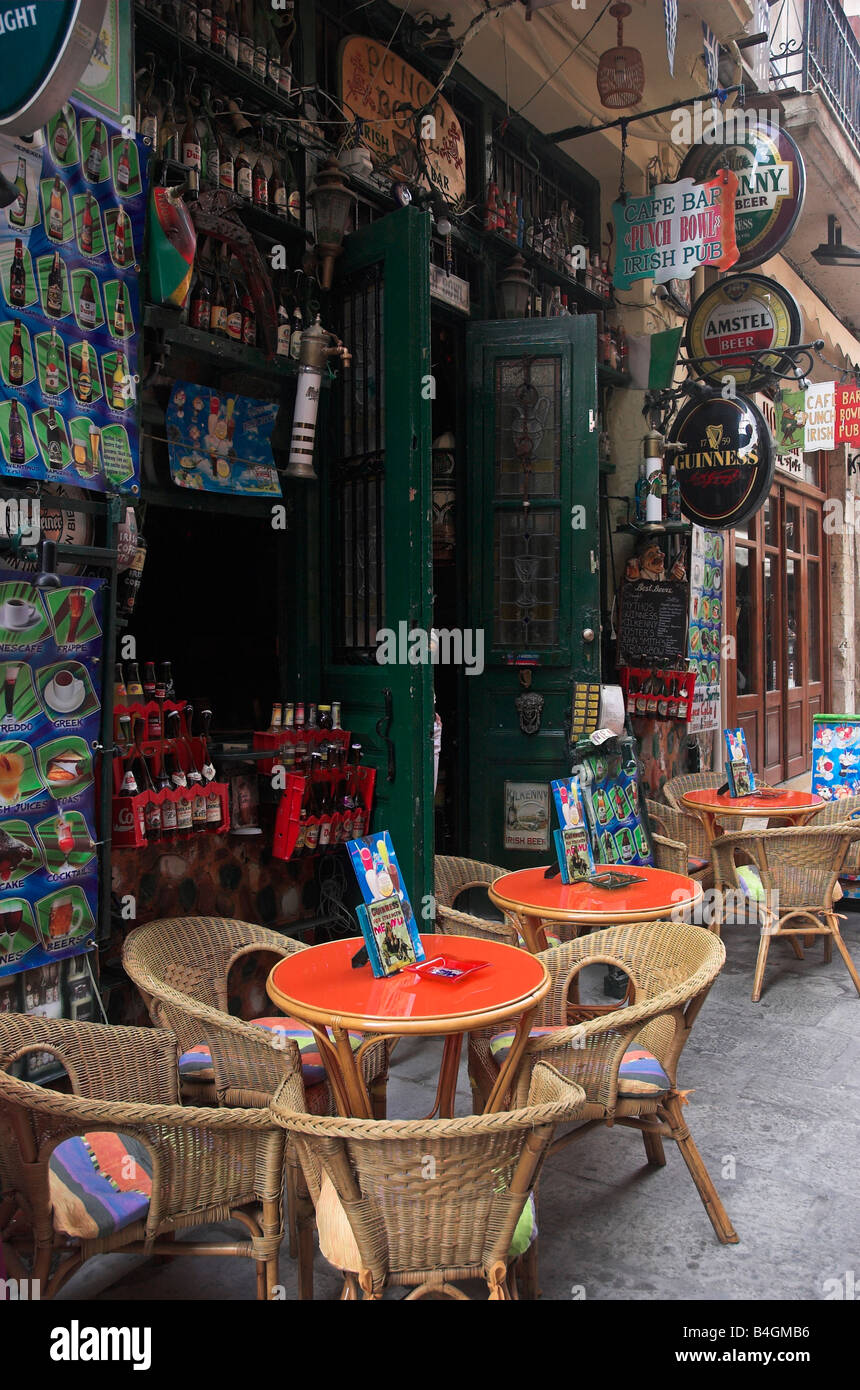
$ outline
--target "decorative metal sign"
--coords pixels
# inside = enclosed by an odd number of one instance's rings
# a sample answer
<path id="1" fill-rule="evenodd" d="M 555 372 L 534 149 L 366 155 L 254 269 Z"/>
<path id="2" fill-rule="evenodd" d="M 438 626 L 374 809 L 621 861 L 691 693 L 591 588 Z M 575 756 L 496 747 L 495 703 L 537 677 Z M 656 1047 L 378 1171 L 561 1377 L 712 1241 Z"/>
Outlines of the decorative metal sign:
<path id="1" fill-rule="evenodd" d="M 734 225 L 734 202 L 738 181 L 730 171 L 721 171 L 714 177 L 702 183 L 689 179 L 658 185 L 647 196 L 628 198 L 613 204 L 617 252 L 613 278 L 614 288 L 623 290 L 639 279 L 651 277 L 659 284 L 678 278 L 688 280 L 701 265 L 725 271 L 737 261 Z"/>
<path id="2" fill-rule="evenodd" d="M 782 371 L 787 359 L 778 351 L 800 343 L 802 324 L 799 307 L 790 293 L 772 279 L 756 274 L 728 276 L 712 285 L 693 304 L 687 324 L 684 344 L 693 373 L 711 383 L 723 385 L 723 377 L 731 376 L 740 389 L 762 384 L 770 371 Z"/>
<path id="3" fill-rule="evenodd" d="M 689 402 L 679 413 L 670 430 L 669 442 L 682 446 L 671 454 L 680 484 L 682 512 L 693 522 L 714 530 L 730 529 L 750 517 L 762 506 L 771 488 L 774 469 L 774 452 L 771 434 L 764 417 L 752 401 L 741 396 L 726 398 L 716 391 Z"/>
<path id="4" fill-rule="evenodd" d="M 465 144 L 462 129 L 452 107 L 439 95 L 435 99 L 432 111 L 420 116 L 418 131 L 414 120 L 433 94 L 434 84 L 376 40 L 354 35 L 342 43 L 339 60 L 340 95 L 348 117 L 361 122 L 361 140 L 394 179 L 400 178 L 412 185 L 426 185 L 428 172 L 433 187 L 452 203 L 466 195 Z M 424 155 L 423 166 L 417 150 L 419 142 Z"/>
<path id="5" fill-rule="evenodd" d="M 758 265 L 778 252 L 790 237 L 802 210 L 806 185 L 804 164 L 800 151 L 790 135 L 761 116 L 754 119 L 750 113 L 730 111 L 724 117 L 726 124 L 734 117 L 738 125 L 744 119 L 744 127 L 732 137 L 732 143 L 698 144 L 691 149 L 681 166 L 680 177 L 703 181 L 713 177 L 721 168 L 735 172 L 738 181 L 735 199 L 735 229 L 738 252 L 736 270 L 746 270 Z"/>
<path id="6" fill-rule="evenodd" d="M 4 73 L 0 92 L 0 133 L 13 136 L 30 134 L 64 106 L 87 67 L 97 43 L 105 13 L 105 0 L 36 0 L 30 3 L 0 7 L 0 69 Z"/>

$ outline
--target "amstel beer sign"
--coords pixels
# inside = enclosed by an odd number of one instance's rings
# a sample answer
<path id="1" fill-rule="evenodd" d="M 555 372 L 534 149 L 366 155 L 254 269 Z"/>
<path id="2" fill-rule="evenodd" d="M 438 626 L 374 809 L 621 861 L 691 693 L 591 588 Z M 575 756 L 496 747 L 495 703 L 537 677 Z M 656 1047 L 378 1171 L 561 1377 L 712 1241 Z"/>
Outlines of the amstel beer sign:
<path id="1" fill-rule="evenodd" d="M 735 266 L 736 271 L 750 269 L 776 254 L 790 237 L 802 210 L 805 192 L 805 171 L 802 156 L 795 142 L 784 130 L 757 113 L 734 109 L 725 114 L 726 138 L 715 144 L 696 144 L 686 157 L 679 172 L 679 178 L 689 177 L 699 182 L 712 178 L 720 169 L 732 170 L 738 179 L 734 210 L 735 234 L 739 256 Z"/>
<path id="2" fill-rule="evenodd" d="M 685 348 L 693 372 L 710 384 L 723 386 L 725 377 L 733 377 L 737 388 L 746 389 L 762 383 L 770 370 L 784 370 L 787 359 L 778 351 L 801 342 L 802 321 L 799 308 L 791 295 L 773 279 L 756 274 L 726 276 L 707 289 L 692 306 L 686 329 Z"/>
<path id="3" fill-rule="evenodd" d="M 434 91 L 434 84 L 376 40 L 352 35 L 341 46 L 339 65 L 342 103 L 347 118 L 360 121 L 361 140 L 392 177 L 413 185 L 427 185 L 428 179 L 418 154 L 419 143 L 432 186 L 448 201 L 455 204 L 466 192 L 465 146 L 462 128 L 452 108 L 440 95 L 435 98 L 431 111 L 423 112 Z"/>
<path id="4" fill-rule="evenodd" d="M 764 417 L 752 401 L 742 396 L 724 398 L 719 392 L 709 392 L 689 402 L 679 413 L 668 435 L 669 442 L 681 446 L 670 454 L 680 485 L 682 511 L 687 518 L 701 526 L 715 530 L 731 529 L 753 515 L 763 504 L 771 488 L 774 469 L 774 453 L 772 437 Z"/>

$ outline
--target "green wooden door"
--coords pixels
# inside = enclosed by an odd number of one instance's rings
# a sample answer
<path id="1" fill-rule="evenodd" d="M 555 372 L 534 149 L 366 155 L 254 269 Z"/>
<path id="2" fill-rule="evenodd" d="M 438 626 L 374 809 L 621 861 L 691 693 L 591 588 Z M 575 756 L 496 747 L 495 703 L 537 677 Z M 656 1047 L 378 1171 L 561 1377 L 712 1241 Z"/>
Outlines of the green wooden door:
<path id="1" fill-rule="evenodd" d="M 565 728 L 574 680 L 599 681 L 600 643 L 596 329 L 594 317 L 541 320 L 514 320 L 473 325 L 469 331 L 469 509 L 473 527 L 470 560 L 471 622 L 484 633 L 485 669 L 465 681 L 469 706 L 469 850 L 475 858 L 515 868 L 554 861 L 548 782 L 569 773 Z"/>
<path id="2" fill-rule="evenodd" d="M 372 829 L 389 829 L 417 914 L 423 894 L 431 891 L 433 830 L 432 669 L 428 662 L 409 663 L 406 633 L 430 629 L 432 596 L 431 498 L 431 402 L 426 380 L 430 371 L 429 215 L 406 207 L 349 236 L 337 279 L 340 333 L 353 356 L 335 391 L 325 457 L 321 459 L 321 553 L 324 605 L 322 660 L 324 688 L 344 703 L 345 724 L 363 747 L 363 760 L 378 770 Z M 397 659 L 386 665 L 378 662 L 383 629 L 397 636 Z"/>

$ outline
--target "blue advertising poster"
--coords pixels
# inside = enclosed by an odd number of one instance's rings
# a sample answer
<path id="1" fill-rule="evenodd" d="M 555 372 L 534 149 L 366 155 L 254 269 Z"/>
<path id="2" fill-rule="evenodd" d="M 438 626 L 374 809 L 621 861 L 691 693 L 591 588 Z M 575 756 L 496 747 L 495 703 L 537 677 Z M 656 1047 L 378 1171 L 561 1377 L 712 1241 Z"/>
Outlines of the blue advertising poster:
<path id="1" fill-rule="evenodd" d="M 812 791 L 827 801 L 860 794 L 860 715 L 814 715 L 813 722 L 813 738 Z"/>
<path id="2" fill-rule="evenodd" d="M 13 570 L 0 569 L 0 977 L 84 950 L 96 927 L 98 900 L 93 744 L 100 736 L 102 683 L 103 579 L 69 579 L 53 590 L 39 590 Z"/>
<path id="3" fill-rule="evenodd" d="M 69 102 L 48 122 L 39 148 L 20 140 L 0 139 L 0 168 L 19 191 L 18 199 L 0 214 L 0 471 L 10 476 L 63 481 L 94 490 L 136 491 L 139 483 L 139 443 L 136 410 L 137 343 L 141 317 L 138 277 L 145 217 L 145 146 L 78 102 Z"/>
<path id="4" fill-rule="evenodd" d="M 574 770 L 579 779 L 590 829 L 595 861 L 604 865 L 653 865 L 653 855 L 639 815 L 638 785 L 634 762 L 619 753 L 586 755 Z"/>
<path id="5" fill-rule="evenodd" d="M 271 438 L 280 404 L 237 395 L 228 391 L 210 389 L 191 382 L 178 381 L 174 384 L 167 413 L 167 432 L 172 479 L 177 486 L 220 493 L 281 496 L 281 488 L 272 453 Z"/>

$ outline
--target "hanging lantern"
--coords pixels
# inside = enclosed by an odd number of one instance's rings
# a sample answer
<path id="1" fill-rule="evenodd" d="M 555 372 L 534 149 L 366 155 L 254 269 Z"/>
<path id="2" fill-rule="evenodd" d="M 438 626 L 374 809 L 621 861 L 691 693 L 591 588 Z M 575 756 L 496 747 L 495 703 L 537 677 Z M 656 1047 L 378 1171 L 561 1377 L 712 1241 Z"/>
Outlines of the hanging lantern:
<path id="1" fill-rule="evenodd" d="M 331 156 L 317 173 L 314 183 L 307 196 L 313 210 L 317 254 L 321 262 L 320 284 L 327 291 L 331 286 L 335 259 L 341 254 L 347 225 L 356 197 L 345 181 L 337 159 Z"/>
<path id="2" fill-rule="evenodd" d="M 505 274 L 498 279 L 497 286 L 501 307 L 501 316 L 505 318 L 524 318 L 532 285 L 530 276 L 522 256 L 518 252 L 509 265 Z"/>
<path id="3" fill-rule="evenodd" d="M 639 50 L 623 45 L 623 21 L 632 11 L 629 3 L 614 3 L 609 11 L 617 20 L 617 47 L 606 50 L 600 57 L 597 72 L 597 84 L 600 101 L 606 108 L 619 109 L 633 106 L 642 99 L 645 78 L 643 58 Z"/>

